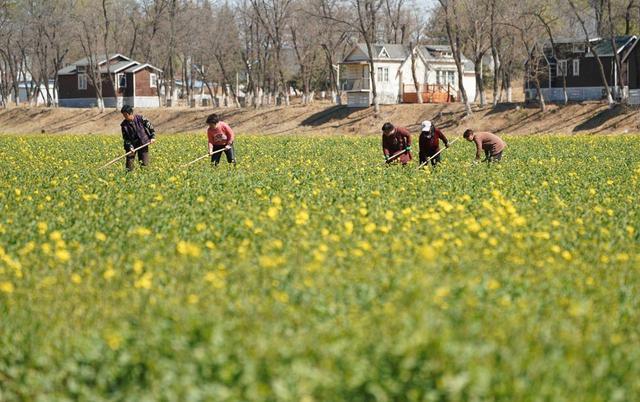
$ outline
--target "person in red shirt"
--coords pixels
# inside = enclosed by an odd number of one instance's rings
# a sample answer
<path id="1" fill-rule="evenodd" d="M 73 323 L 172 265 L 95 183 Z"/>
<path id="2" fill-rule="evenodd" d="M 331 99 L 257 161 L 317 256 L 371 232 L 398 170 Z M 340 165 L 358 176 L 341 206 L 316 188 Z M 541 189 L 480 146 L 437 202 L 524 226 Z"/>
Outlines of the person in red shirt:
<path id="1" fill-rule="evenodd" d="M 223 149 L 227 159 L 228 163 L 236 164 L 235 154 L 233 146 L 235 135 L 233 131 L 228 124 L 220 120 L 218 114 L 210 114 L 205 122 L 209 125 L 207 132 L 209 153 L 211 154 L 216 151 Z M 211 155 L 211 161 L 216 167 L 219 163 L 222 152 L 218 152 L 218 153 Z"/>
<path id="2" fill-rule="evenodd" d="M 397 161 L 405 165 L 412 160 L 411 149 L 412 140 L 410 132 L 406 128 L 400 127 L 394 127 L 392 123 L 386 122 L 382 128 L 382 147 L 386 163 L 396 162 Z M 404 150 L 402 154 L 394 158 L 391 157 Z"/>
<path id="3" fill-rule="evenodd" d="M 431 121 L 426 120 L 422 122 L 422 128 L 419 140 L 419 154 L 420 164 L 425 163 L 431 158 L 430 162 L 435 167 L 441 160 L 441 153 L 433 157 L 439 150 L 439 139 L 444 142 L 445 147 L 449 148 L 449 142 L 442 132 L 433 125 Z"/>

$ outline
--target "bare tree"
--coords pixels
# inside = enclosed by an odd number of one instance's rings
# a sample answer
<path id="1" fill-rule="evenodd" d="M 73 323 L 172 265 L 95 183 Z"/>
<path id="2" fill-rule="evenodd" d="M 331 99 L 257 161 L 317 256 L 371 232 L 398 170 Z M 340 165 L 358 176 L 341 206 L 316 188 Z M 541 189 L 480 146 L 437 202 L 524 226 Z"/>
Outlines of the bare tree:
<path id="1" fill-rule="evenodd" d="M 588 28 L 585 21 L 577 7 L 574 0 L 567 0 L 577 19 L 584 34 L 585 44 L 585 49 L 590 50 L 596 59 L 598 67 L 606 94 L 608 103 L 610 106 L 614 105 L 614 101 L 611 93 L 607 79 L 601 59 L 599 55 L 595 46 L 591 46 L 591 41 Z M 599 13 L 596 13 L 597 17 L 598 27 L 599 33 L 601 28 L 601 19 L 598 18 Z"/>
<path id="2" fill-rule="evenodd" d="M 457 0 L 438 0 L 444 12 L 445 18 L 445 24 L 447 35 L 452 51 L 458 74 L 458 86 L 463 102 L 465 105 L 466 114 L 471 116 L 472 112 L 471 105 L 466 92 L 463 81 L 462 50 L 462 40 L 460 30 L 460 21 L 457 14 Z"/>

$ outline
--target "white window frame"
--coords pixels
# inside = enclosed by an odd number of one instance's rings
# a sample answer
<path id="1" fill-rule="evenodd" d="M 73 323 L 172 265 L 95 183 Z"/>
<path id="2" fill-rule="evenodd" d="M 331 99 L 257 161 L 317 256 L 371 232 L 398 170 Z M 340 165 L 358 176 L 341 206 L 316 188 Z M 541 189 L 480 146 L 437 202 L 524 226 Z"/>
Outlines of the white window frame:
<path id="1" fill-rule="evenodd" d="M 157 88 L 157 74 L 153 73 L 150 73 L 150 87 L 153 88 Z"/>
<path id="2" fill-rule="evenodd" d="M 387 67 L 383 69 L 384 73 L 384 82 L 389 82 L 389 68 Z"/>
<path id="3" fill-rule="evenodd" d="M 567 69 L 568 65 L 567 60 L 558 60 L 557 62 L 556 69 L 556 73 L 558 77 L 562 76 L 566 77 L 567 75 Z"/>
<path id="4" fill-rule="evenodd" d="M 78 90 L 87 90 L 87 75 L 83 73 L 79 74 L 78 75 Z"/>
<path id="5" fill-rule="evenodd" d="M 383 74 L 383 68 L 381 67 L 377 67 L 377 76 L 376 81 L 378 82 L 382 82 Z"/>
<path id="6" fill-rule="evenodd" d="M 127 79 L 126 74 L 122 73 L 118 74 L 116 74 L 116 80 L 118 89 L 123 89 L 127 87 Z M 122 81 L 124 78 L 124 85 L 122 85 Z"/>
<path id="7" fill-rule="evenodd" d="M 574 77 L 576 77 L 580 75 L 580 59 L 574 59 L 572 64 L 572 73 Z"/>

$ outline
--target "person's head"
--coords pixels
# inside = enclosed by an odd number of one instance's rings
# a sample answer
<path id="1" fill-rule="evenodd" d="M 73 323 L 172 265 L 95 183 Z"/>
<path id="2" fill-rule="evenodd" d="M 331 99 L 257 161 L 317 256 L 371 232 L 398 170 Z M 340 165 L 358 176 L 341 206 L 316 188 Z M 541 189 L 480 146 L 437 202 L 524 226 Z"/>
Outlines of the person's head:
<path id="1" fill-rule="evenodd" d="M 132 121 L 134 118 L 134 112 L 133 108 L 129 105 L 124 105 L 121 109 L 120 111 L 123 116 L 126 119 L 124 120 Z"/>
<path id="2" fill-rule="evenodd" d="M 426 120 L 422 122 L 422 125 L 421 132 L 426 133 L 429 135 L 433 135 L 435 131 L 435 127 L 431 121 L 427 120 Z"/>
<path id="3" fill-rule="evenodd" d="M 389 135 L 393 133 L 395 128 L 394 127 L 392 123 L 388 122 L 386 122 L 382 127 L 382 131 L 384 135 Z"/>
<path id="4" fill-rule="evenodd" d="M 217 114 L 213 113 L 208 116 L 206 122 L 211 128 L 213 128 L 217 125 L 220 120 L 219 121 L 219 117 Z"/>
<path id="5" fill-rule="evenodd" d="M 472 129 L 468 129 L 464 131 L 463 137 L 468 141 L 473 141 L 474 139 L 474 133 Z"/>

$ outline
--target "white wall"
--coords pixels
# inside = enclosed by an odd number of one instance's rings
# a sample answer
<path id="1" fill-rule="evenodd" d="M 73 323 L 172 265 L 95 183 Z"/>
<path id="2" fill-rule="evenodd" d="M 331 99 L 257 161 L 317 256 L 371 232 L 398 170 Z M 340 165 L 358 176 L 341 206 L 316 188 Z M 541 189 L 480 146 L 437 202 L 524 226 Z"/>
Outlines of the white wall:
<path id="1" fill-rule="evenodd" d="M 465 72 L 463 76 L 463 83 L 469 102 L 473 103 L 477 92 L 476 87 L 475 73 L 472 71 L 471 73 Z M 460 102 L 463 100 L 461 98 L 456 100 Z"/>

